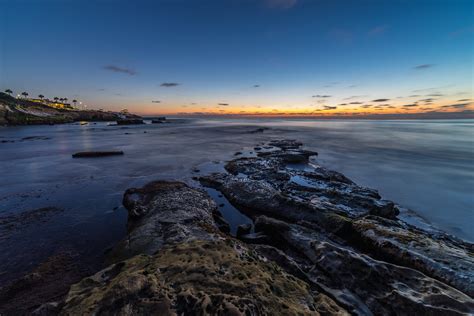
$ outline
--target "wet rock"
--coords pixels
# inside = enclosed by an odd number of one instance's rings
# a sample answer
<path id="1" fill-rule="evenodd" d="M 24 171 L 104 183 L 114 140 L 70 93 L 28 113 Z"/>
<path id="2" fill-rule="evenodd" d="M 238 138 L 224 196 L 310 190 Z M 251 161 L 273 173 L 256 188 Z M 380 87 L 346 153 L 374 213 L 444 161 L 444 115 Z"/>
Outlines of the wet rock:
<path id="1" fill-rule="evenodd" d="M 213 209 L 213 218 L 219 230 L 223 232 L 224 233 L 229 234 L 231 230 L 230 224 L 224 218 L 219 210 L 215 209 L 214 211 Z"/>
<path id="2" fill-rule="evenodd" d="M 73 158 L 91 158 L 100 157 L 113 156 L 122 155 L 124 154 L 123 151 L 91 151 L 87 152 L 79 152 L 72 155 Z"/>
<path id="3" fill-rule="evenodd" d="M 277 263 L 290 273 L 322 290 L 331 297 L 341 306 L 356 314 L 436 314 L 443 315 L 468 313 L 474 306 L 474 301 L 467 295 L 450 286 L 413 269 L 376 260 L 355 250 L 342 239 L 330 237 L 322 232 L 296 224 L 291 224 L 265 217 L 259 217 L 256 221 L 256 231 L 267 233 L 272 232 L 271 240 L 281 251 L 276 251 L 271 248 L 257 248 L 262 255 Z"/>
<path id="4" fill-rule="evenodd" d="M 123 119 L 117 120 L 117 125 L 131 125 L 144 124 L 144 123 L 143 119 L 139 118 L 127 118 Z"/>
<path id="5" fill-rule="evenodd" d="M 474 297 L 474 245 L 440 232 L 436 233 L 425 232 L 400 221 L 385 220 L 377 217 L 368 217 L 354 222 L 353 226 L 362 243 L 363 247 L 378 257 L 390 262 L 410 267 L 442 281 Z"/>
<path id="6" fill-rule="evenodd" d="M 27 136 L 29 137 L 24 137 L 20 140 L 22 141 L 37 140 L 47 140 L 51 139 L 50 137 L 42 136 Z"/>
<path id="7" fill-rule="evenodd" d="M 253 134 L 258 133 L 263 133 L 265 131 L 271 129 L 267 127 L 261 127 L 263 128 L 258 128 L 254 130 L 251 130 L 249 133 Z"/>
<path id="8" fill-rule="evenodd" d="M 128 211 L 128 235 L 113 250 L 110 256 L 112 262 L 125 259 L 138 254 L 147 254 L 152 255 L 166 245 L 177 243 L 182 243 L 197 239 L 204 240 L 212 240 L 218 237 L 208 233 L 209 229 L 218 230 L 218 226 L 214 220 L 214 214 L 220 214 L 214 201 L 202 190 L 192 188 L 181 182 L 157 181 L 148 184 L 141 188 L 132 188 L 127 190 L 124 195 L 123 202 Z"/>
<path id="9" fill-rule="evenodd" d="M 429 277 L 415 270 L 378 261 L 349 249 L 341 247 L 329 242 L 314 242 L 311 249 L 305 253 L 317 267 L 320 272 L 315 274 L 316 270 L 311 271 L 310 275 L 324 285 L 328 291 L 342 293 L 339 295 L 349 297 L 353 302 L 360 301 L 374 314 L 384 315 L 391 314 L 403 314 L 407 315 L 422 314 L 455 315 L 472 312 L 474 308 L 474 301 L 467 295 L 447 285 Z M 325 275 L 324 281 L 320 276 Z"/>
<path id="10" fill-rule="evenodd" d="M 309 287 L 307 283 L 289 274 L 239 241 L 221 233 L 214 221 L 217 206 L 204 191 L 188 187 L 185 183 L 157 181 L 138 189 L 128 189 L 124 196 L 124 204 L 129 212 L 129 230 L 127 238 L 113 250 L 129 260 L 120 261 L 72 286 L 65 300 L 60 314 L 65 315 L 105 314 L 128 315 L 154 314 L 163 315 L 274 315 L 283 313 L 289 315 L 313 315 L 319 312 L 347 316 L 347 312 L 326 295 Z"/>
<path id="11" fill-rule="evenodd" d="M 166 117 L 158 117 L 151 120 L 153 121 L 150 121 L 154 124 L 158 124 L 167 123 L 167 121 Z"/>
<path id="12" fill-rule="evenodd" d="M 400 207 L 391 201 L 382 199 L 376 190 L 359 186 L 343 175 L 314 164 L 288 159 L 288 156 L 311 156 L 311 152 L 301 149 L 301 143 L 293 140 L 271 141 L 270 146 L 280 149 L 260 153 L 255 157 L 234 159 L 225 166 L 227 173 L 216 173 L 200 178 L 201 184 L 217 189 L 239 210 L 255 219 L 255 234 L 241 235 L 240 239 L 251 244 L 261 244 L 253 247 L 263 256 L 332 298 L 341 306 L 355 314 L 464 314 L 473 310 L 474 258 L 474 245 L 435 230 L 425 231 L 411 226 L 397 218 Z"/>
<path id="13" fill-rule="evenodd" d="M 268 244 L 272 242 L 269 236 L 268 236 L 261 232 L 257 232 L 259 233 L 252 233 L 246 234 L 239 236 L 239 239 L 243 241 L 248 244 Z"/>
<path id="14" fill-rule="evenodd" d="M 237 238 L 238 238 L 243 235 L 251 233 L 252 225 L 248 223 L 247 224 L 243 224 L 238 226 L 237 229 L 236 234 Z"/>

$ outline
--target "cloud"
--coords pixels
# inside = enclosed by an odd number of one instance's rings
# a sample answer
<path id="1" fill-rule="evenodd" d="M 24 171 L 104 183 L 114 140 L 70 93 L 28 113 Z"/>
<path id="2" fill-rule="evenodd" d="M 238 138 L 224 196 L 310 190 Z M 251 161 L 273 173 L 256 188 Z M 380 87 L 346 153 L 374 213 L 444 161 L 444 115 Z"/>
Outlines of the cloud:
<path id="1" fill-rule="evenodd" d="M 440 93 L 439 93 L 433 93 L 431 94 L 426 95 L 429 96 L 440 97 L 444 95 Z"/>
<path id="2" fill-rule="evenodd" d="M 371 101 L 373 102 L 385 102 L 390 100 L 391 99 L 380 98 L 382 99 L 377 99 Z"/>
<path id="3" fill-rule="evenodd" d="M 458 100 L 458 102 L 464 102 L 472 100 L 470 99 L 462 99 Z"/>
<path id="4" fill-rule="evenodd" d="M 442 106 L 442 108 L 464 108 L 470 105 L 470 103 L 457 103 L 459 104 L 454 104 Z"/>
<path id="5" fill-rule="evenodd" d="M 368 104 L 364 105 L 362 105 L 361 108 L 369 108 L 373 106 L 369 104 Z"/>
<path id="6" fill-rule="evenodd" d="M 419 102 L 431 103 L 436 99 L 432 98 L 428 98 L 424 99 L 420 99 Z"/>
<path id="7" fill-rule="evenodd" d="M 379 25 L 381 26 L 377 26 L 370 30 L 369 30 L 367 34 L 370 36 L 375 36 L 383 34 L 386 31 L 387 27 L 386 25 Z"/>
<path id="8" fill-rule="evenodd" d="M 135 75 L 136 73 L 136 71 L 132 69 L 120 67 L 115 65 L 107 65 L 103 67 L 106 70 L 112 71 L 113 72 L 122 73 L 130 75 Z"/>
<path id="9" fill-rule="evenodd" d="M 296 0 L 264 0 L 264 3 L 266 7 L 273 9 L 289 9 L 297 4 L 298 1 Z"/>
<path id="10" fill-rule="evenodd" d="M 363 104 L 363 102 L 350 102 L 350 104 L 358 105 L 359 104 Z"/>
<path id="11" fill-rule="evenodd" d="M 414 69 L 419 70 L 423 70 L 434 67 L 436 65 L 432 64 L 420 64 L 422 65 L 418 65 L 414 67 Z"/>
<path id="12" fill-rule="evenodd" d="M 161 101 L 159 100 L 153 100 L 150 102 L 155 103 L 161 103 Z"/>
<path id="13" fill-rule="evenodd" d="M 337 106 L 324 106 L 324 110 L 330 110 L 337 109 Z"/>
<path id="14" fill-rule="evenodd" d="M 261 86 L 257 84 L 252 87 L 256 88 L 259 88 Z"/>
<path id="15" fill-rule="evenodd" d="M 167 87 L 167 88 L 171 87 L 175 87 L 179 85 L 179 83 L 169 82 L 164 82 L 163 84 L 162 82 L 160 86 L 163 87 Z"/>
<path id="16" fill-rule="evenodd" d="M 218 103 L 219 106 L 229 106 L 229 104 L 227 103 Z"/>
<path id="17" fill-rule="evenodd" d="M 410 107 L 415 107 L 419 105 L 415 103 L 411 104 L 407 104 L 402 106 L 407 108 Z"/>
<path id="18" fill-rule="evenodd" d="M 330 95 L 314 95 L 311 97 L 316 98 L 329 98 L 332 96 Z"/>
<path id="19" fill-rule="evenodd" d="M 365 97 L 368 95 L 355 95 L 348 97 L 343 100 L 346 100 L 355 99 L 363 97 Z"/>
<path id="20" fill-rule="evenodd" d="M 346 103 L 341 103 L 338 105 L 343 106 L 349 105 Z"/>

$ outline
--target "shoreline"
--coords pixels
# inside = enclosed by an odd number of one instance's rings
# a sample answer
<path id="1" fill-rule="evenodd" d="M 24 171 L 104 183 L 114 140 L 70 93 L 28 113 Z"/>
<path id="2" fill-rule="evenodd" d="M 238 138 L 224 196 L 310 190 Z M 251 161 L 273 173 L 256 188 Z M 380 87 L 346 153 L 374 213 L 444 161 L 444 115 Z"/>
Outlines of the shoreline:
<path id="1" fill-rule="evenodd" d="M 423 249 L 409 244 L 396 236 L 402 232 L 406 238 L 415 233 L 421 241 L 440 245 L 447 243 L 458 251 L 474 247 L 469 243 L 463 242 L 438 231 L 425 231 L 399 222 L 396 203 L 382 201 L 376 191 L 359 187 L 343 175 L 320 167 L 316 169 L 308 165 L 308 158 L 316 153 L 300 149 L 301 144 L 293 141 L 281 141 L 255 146 L 253 155 L 239 155 L 225 164 L 226 171 L 206 176 L 195 170 L 197 180 L 203 185 L 212 187 L 225 196 L 237 210 L 253 219 L 255 233 L 239 235 L 239 241 L 226 233 L 229 229 L 219 207 L 213 201 L 208 211 L 212 218 L 206 225 L 216 226 L 210 231 L 211 241 L 217 235 L 254 253 L 273 262 L 282 269 L 283 275 L 290 274 L 311 288 L 315 286 L 309 274 L 295 262 L 302 260 L 301 254 L 294 257 L 294 251 L 306 253 L 309 249 L 297 250 L 300 243 L 301 234 L 314 239 L 321 245 L 325 256 L 335 253 L 346 256 L 348 261 L 357 258 L 352 252 L 362 251 L 370 262 L 370 256 L 391 262 L 410 270 L 409 274 L 415 276 L 410 286 L 416 292 L 422 278 L 412 271 L 420 270 L 428 275 L 465 291 L 472 291 L 452 275 L 445 275 L 445 268 L 423 261 L 420 267 L 419 259 L 426 255 Z M 190 234 L 189 241 L 172 229 L 169 241 L 148 233 L 147 225 L 166 215 L 162 213 L 167 204 L 154 205 L 147 202 L 155 196 L 162 198 L 161 183 L 156 189 L 150 184 L 140 189 L 129 189 L 124 196 L 124 204 L 129 213 L 129 237 L 115 246 L 109 256 L 109 262 L 117 262 L 142 254 L 152 255 L 156 250 L 173 248 L 177 239 L 180 244 L 189 244 L 191 248 L 186 251 L 196 251 L 194 240 L 201 240 L 202 235 L 188 226 L 193 224 L 187 220 L 182 224 Z M 324 290 L 318 285 L 318 295 L 326 295 L 324 301 L 340 312 L 367 308 L 373 311 L 388 311 L 382 306 L 359 306 L 333 295 L 333 291 Z M 63 312 L 86 308 L 84 295 L 76 298 L 73 289 L 69 294 L 65 305 L 60 302 L 45 305 L 41 308 L 52 308 L 53 312 L 63 308 Z M 459 269 L 470 261 L 455 262 L 451 254 L 437 253 L 433 258 L 444 257 L 444 265 L 460 273 Z M 401 257 L 389 247 L 377 243 L 381 233 L 397 251 L 406 247 L 414 259 Z M 335 199 L 333 203 L 324 199 L 314 204 L 305 198 L 309 194 Z M 342 196 L 327 195 L 328 184 L 341 192 Z M 428 310 L 432 308 L 425 303 L 413 303 L 409 306 Z M 181 190 L 189 190 L 177 183 L 178 190 L 165 190 L 171 197 Z M 471 306 L 465 297 L 452 309 Z M 425 278 L 423 282 L 429 282 L 433 288 L 439 286 L 437 281 Z M 86 279 L 72 288 L 84 290 Z M 208 197 L 201 195 L 193 203 L 203 203 Z M 176 207 L 192 207 L 188 202 L 181 201 Z M 295 250 L 286 252 L 278 240 Z M 152 264 L 160 256 L 147 259 L 146 264 Z M 456 293 L 444 290 L 445 295 L 454 298 Z M 376 232 L 374 236 L 363 233 L 366 229 Z M 312 289 L 304 295 L 315 295 L 317 289 Z M 305 168 L 287 168 L 288 163 Z M 130 245 L 132 239 L 139 243 L 131 249 Z M 308 306 L 315 306 L 314 300 L 309 300 Z M 206 258 L 210 254 L 200 253 L 201 258 Z M 340 208 L 338 203 L 345 203 L 346 207 Z M 388 278 L 398 278 L 392 275 L 383 275 Z M 173 269 L 187 269 L 179 265 Z M 353 236 L 357 246 L 351 244 Z M 344 291 L 361 291 L 354 289 L 345 289 Z M 362 271 L 350 271 L 355 275 Z M 119 294 L 107 292 L 113 297 Z M 92 308 L 100 308 L 100 302 Z M 113 276 L 108 282 L 115 282 Z M 299 198 L 294 201 L 291 195 Z M 337 272 L 332 278 L 339 277 Z M 216 247 L 212 241 L 210 247 Z M 186 219 L 186 212 L 181 215 Z M 216 278 L 215 282 L 223 281 Z M 177 203 L 171 200 L 167 203 Z M 396 220 L 393 224 L 386 224 Z M 243 179 L 240 174 L 246 175 Z"/>

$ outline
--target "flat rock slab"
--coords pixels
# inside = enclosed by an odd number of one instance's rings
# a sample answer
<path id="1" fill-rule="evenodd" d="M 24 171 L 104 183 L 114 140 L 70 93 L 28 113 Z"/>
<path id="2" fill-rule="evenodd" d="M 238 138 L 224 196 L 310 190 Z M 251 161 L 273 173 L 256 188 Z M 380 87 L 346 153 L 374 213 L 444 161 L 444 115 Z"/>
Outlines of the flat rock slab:
<path id="1" fill-rule="evenodd" d="M 79 152 L 72 155 L 73 158 L 89 158 L 104 157 L 111 156 L 124 155 L 124 152 L 122 151 L 91 151 L 87 152 Z"/>

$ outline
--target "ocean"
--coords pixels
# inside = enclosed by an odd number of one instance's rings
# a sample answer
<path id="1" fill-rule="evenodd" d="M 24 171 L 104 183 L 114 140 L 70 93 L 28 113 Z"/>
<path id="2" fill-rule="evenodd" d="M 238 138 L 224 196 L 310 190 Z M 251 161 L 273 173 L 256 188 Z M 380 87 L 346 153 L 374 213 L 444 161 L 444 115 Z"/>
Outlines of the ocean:
<path id="1" fill-rule="evenodd" d="M 64 250 L 77 252 L 81 261 L 92 266 L 99 265 L 105 252 L 126 234 L 127 213 L 121 204 L 123 193 L 127 188 L 141 186 L 150 181 L 160 179 L 182 180 L 195 186 L 192 176 L 222 168 L 223 162 L 233 158 L 236 151 L 251 151 L 254 146 L 272 139 L 290 138 L 302 141 L 306 147 L 319 153 L 311 162 L 343 173 L 360 185 L 377 189 L 383 198 L 391 200 L 414 212 L 433 226 L 468 241 L 474 241 L 474 120 L 410 120 L 388 121 L 361 120 L 253 119 L 191 118 L 178 120 L 168 124 L 152 124 L 129 126 L 110 126 L 106 123 L 72 124 L 45 126 L 0 127 L 0 283 L 18 277 L 51 255 Z M 70 156 L 75 152 L 93 150 L 123 150 L 123 156 L 88 159 L 74 159 Z M 224 203 L 223 212 L 233 227 L 250 220 L 220 199 L 219 204 Z M 17 216 L 39 208 L 57 207 L 53 216 L 41 218 L 18 217 L 19 223 L 11 222 Z M 259 127 L 269 127 L 262 132 L 253 133 Z M 208 191 L 216 199 L 220 198 L 217 192 Z"/>

